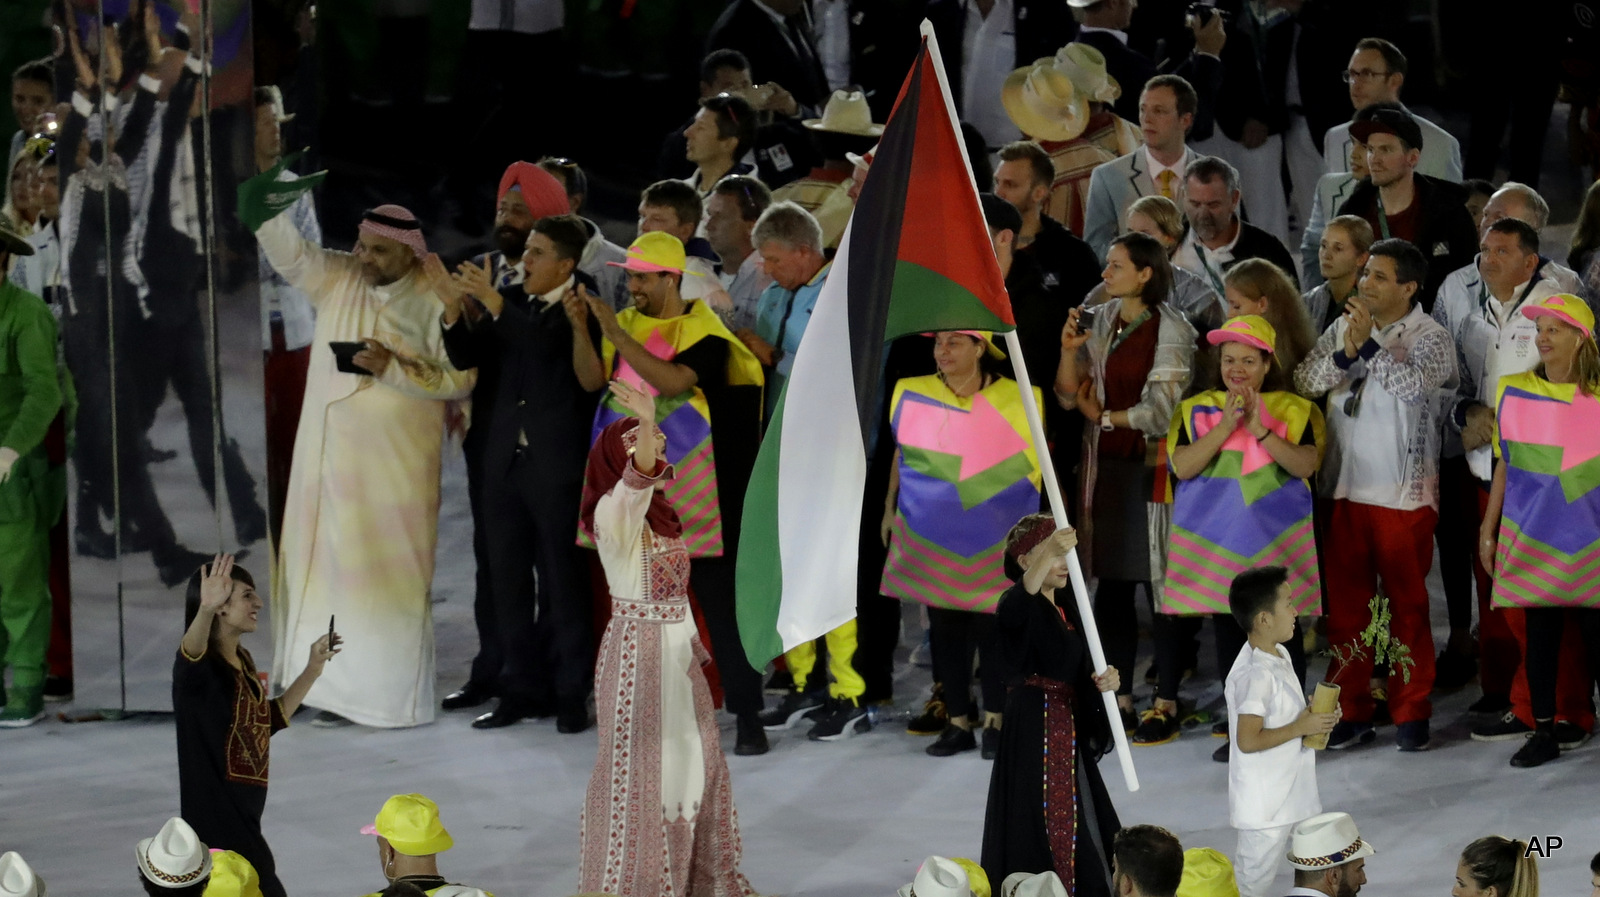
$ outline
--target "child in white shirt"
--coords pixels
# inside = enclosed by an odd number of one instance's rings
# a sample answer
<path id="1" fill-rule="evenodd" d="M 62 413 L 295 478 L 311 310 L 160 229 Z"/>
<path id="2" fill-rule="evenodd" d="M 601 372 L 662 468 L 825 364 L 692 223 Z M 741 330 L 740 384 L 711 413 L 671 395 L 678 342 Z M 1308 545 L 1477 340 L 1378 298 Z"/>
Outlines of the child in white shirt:
<path id="1" fill-rule="evenodd" d="M 1288 654 L 1281 644 L 1294 636 L 1296 614 L 1285 567 L 1263 567 L 1244 571 L 1232 582 L 1229 595 L 1230 611 L 1249 637 L 1226 678 L 1225 693 L 1232 736 L 1229 758 L 1230 822 L 1239 834 L 1234 863 L 1241 897 L 1275 897 L 1271 890 L 1274 876 L 1284 864 L 1292 825 L 1322 812 L 1315 776 L 1314 751 L 1302 743 L 1305 736 L 1331 732 L 1339 713 L 1311 714 Z"/>

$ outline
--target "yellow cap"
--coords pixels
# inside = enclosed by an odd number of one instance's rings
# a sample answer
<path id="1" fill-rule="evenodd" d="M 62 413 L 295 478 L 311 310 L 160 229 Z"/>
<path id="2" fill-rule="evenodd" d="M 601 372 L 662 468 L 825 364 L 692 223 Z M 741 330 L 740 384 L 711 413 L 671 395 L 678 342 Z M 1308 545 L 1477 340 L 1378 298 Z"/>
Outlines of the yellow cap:
<path id="1" fill-rule="evenodd" d="M 606 262 L 608 266 L 619 267 L 629 271 L 652 273 L 685 273 L 687 258 L 683 243 L 677 238 L 665 232 L 656 231 L 640 235 L 628 248 L 626 262 Z"/>
<path id="2" fill-rule="evenodd" d="M 361 833 L 383 836 L 396 851 L 407 856 L 426 856 L 442 852 L 453 847 L 453 840 L 442 824 L 436 802 L 420 794 L 412 793 L 394 796 L 387 800 L 372 824 L 363 828 Z"/>
<path id="3" fill-rule="evenodd" d="M 214 850 L 212 858 L 212 871 L 203 893 L 205 897 L 262 897 L 258 873 L 247 859 L 234 851 Z"/>
<path id="4" fill-rule="evenodd" d="M 964 858 L 954 858 L 954 862 L 966 871 L 968 878 L 969 889 L 973 897 L 991 897 L 992 889 L 986 873 L 974 860 Z"/>
<path id="5" fill-rule="evenodd" d="M 1575 295 L 1562 293 L 1550 296 L 1531 306 L 1525 306 L 1522 310 L 1523 316 L 1533 319 L 1544 316 L 1554 317 L 1578 329 L 1586 337 L 1593 337 L 1596 318 L 1587 303 Z"/>
<path id="6" fill-rule="evenodd" d="M 1239 897 L 1240 893 L 1236 882 L 1234 868 L 1226 856 L 1212 848 L 1191 848 L 1185 851 L 1182 879 L 1174 897 Z"/>
<path id="7" fill-rule="evenodd" d="M 1256 315 L 1242 315 L 1228 320 L 1219 328 L 1210 331 L 1207 335 L 1207 341 L 1212 345 L 1218 345 L 1224 342 L 1239 342 L 1271 353 L 1275 352 L 1276 329 L 1263 317 Z"/>

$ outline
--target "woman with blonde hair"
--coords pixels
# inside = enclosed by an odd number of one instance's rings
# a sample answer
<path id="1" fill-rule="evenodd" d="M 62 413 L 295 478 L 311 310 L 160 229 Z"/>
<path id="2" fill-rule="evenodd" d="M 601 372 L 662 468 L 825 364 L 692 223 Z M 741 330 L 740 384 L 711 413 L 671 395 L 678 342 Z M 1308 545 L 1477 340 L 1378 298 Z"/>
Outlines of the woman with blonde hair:
<path id="1" fill-rule="evenodd" d="M 1451 897 L 1539 897 L 1539 884 L 1537 864 L 1526 841 L 1487 835 L 1470 843 L 1463 851 L 1458 861 Z"/>
<path id="2" fill-rule="evenodd" d="M 1224 278 L 1225 297 L 1229 319 L 1245 315 L 1258 315 L 1271 324 L 1277 337 L 1275 353 L 1280 369 L 1291 374 L 1313 346 L 1318 335 L 1313 329 L 1302 296 L 1289 275 L 1273 263 L 1263 259 L 1253 258 L 1241 261 L 1227 271 Z"/>

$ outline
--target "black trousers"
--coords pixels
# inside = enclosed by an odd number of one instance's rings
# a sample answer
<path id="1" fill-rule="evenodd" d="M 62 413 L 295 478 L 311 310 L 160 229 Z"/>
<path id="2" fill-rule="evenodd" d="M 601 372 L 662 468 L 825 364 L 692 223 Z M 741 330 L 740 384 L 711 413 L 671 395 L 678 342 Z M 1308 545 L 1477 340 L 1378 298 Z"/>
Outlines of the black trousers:
<path id="1" fill-rule="evenodd" d="M 156 496 L 143 449 L 144 426 L 140 416 L 143 403 L 138 386 L 135 340 L 127 338 L 138 328 L 137 317 L 120 294 L 114 336 L 102 282 L 84 290 L 77 300 L 78 311 L 64 321 L 66 362 L 75 380 L 79 401 L 74 461 L 79 477 L 76 524 L 80 532 L 99 532 L 99 514 L 111 517 L 120 497 L 120 526 L 125 537 L 136 535 L 159 565 L 179 553 L 173 529 Z"/>
<path id="2" fill-rule="evenodd" d="M 994 615 L 953 609 L 929 607 L 929 632 L 934 665 L 934 679 L 942 685 L 945 703 L 950 719 L 965 717 L 972 709 L 971 687 L 974 658 L 987 667 L 983 669 L 980 684 L 983 710 L 997 713 L 1004 712 L 1005 684 L 1000 674 Z"/>
<path id="3" fill-rule="evenodd" d="M 1118 670 L 1121 682 L 1117 692 L 1119 696 L 1131 695 L 1133 683 L 1133 668 L 1136 661 L 1138 634 L 1137 610 L 1134 603 L 1136 588 L 1141 584 L 1135 581 L 1100 579 L 1093 598 L 1095 618 L 1107 663 Z"/>
<path id="4" fill-rule="evenodd" d="M 242 540 L 256 534 L 265 536 L 265 513 L 256 497 L 256 483 L 244 461 L 238 443 L 227 436 L 222 417 L 224 402 L 213 403 L 213 366 L 207 356 L 207 321 L 192 304 L 194 297 L 192 287 L 182 294 L 190 300 L 181 312 L 171 311 L 141 324 L 142 343 L 154 349 L 144 354 L 139 363 L 140 387 L 143 417 L 139 424 L 140 435 L 147 433 L 164 401 L 169 383 L 178 399 L 185 419 L 189 448 L 200 483 L 213 508 L 217 506 L 216 465 L 219 454 L 230 505 L 230 515 Z M 160 291 L 182 291 L 182 287 L 153 278 L 150 282 L 152 298 Z"/>
<path id="5" fill-rule="evenodd" d="M 1439 483 L 1439 515 L 1434 534 L 1440 557 L 1439 570 L 1444 589 L 1450 630 L 1465 632 L 1471 630 L 1474 602 L 1473 589 L 1474 569 L 1472 552 L 1476 545 L 1478 516 L 1475 498 L 1476 482 L 1464 457 L 1441 459 Z"/>
<path id="6" fill-rule="evenodd" d="M 717 666 L 724 694 L 724 708 L 736 715 L 756 713 L 764 708 L 761 675 L 750 663 L 740 636 L 736 612 L 735 581 L 736 556 L 730 546 L 721 557 L 696 558 L 691 561 L 690 586 L 699 605 L 712 643 L 709 647 Z"/>
<path id="7" fill-rule="evenodd" d="M 506 700 L 535 702 L 552 698 L 566 706 L 585 699 L 592 687 L 593 667 L 591 596 L 587 558 L 575 542 L 582 487 L 581 471 L 553 471 L 541 464 L 537 450 L 522 449 L 505 472 L 484 471 L 481 501 L 491 580 L 493 636 L 480 645 L 480 652 L 498 649 L 498 689 Z M 496 657 L 485 659 L 486 669 L 494 669 Z M 481 634 L 486 621 L 478 620 Z"/>
<path id="8" fill-rule="evenodd" d="M 1535 720 L 1550 720 L 1556 716 L 1556 696 L 1560 645 L 1566 625 L 1580 626 L 1587 660 L 1591 695 L 1595 681 L 1600 681 L 1600 609 L 1530 608 L 1525 611 L 1527 638 L 1525 659 L 1532 712 Z"/>
<path id="9" fill-rule="evenodd" d="M 857 645 L 852 664 L 866 685 L 860 701 L 865 704 L 893 700 L 894 653 L 899 644 L 901 623 L 901 604 L 899 599 L 881 595 L 880 586 L 888 551 L 881 538 L 880 526 L 893 452 L 880 452 L 869 468 L 864 497 L 858 546 L 857 607 Z"/>
<path id="10" fill-rule="evenodd" d="M 471 442 L 463 448 L 469 489 L 469 505 L 473 528 L 473 552 L 475 564 L 474 595 L 474 619 L 479 641 L 479 650 L 472 663 L 468 683 L 498 695 L 500 670 L 503 662 L 493 598 L 491 570 L 487 546 L 487 529 L 482 512 L 483 500 L 482 492 L 483 478 L 482 446 Z"/>

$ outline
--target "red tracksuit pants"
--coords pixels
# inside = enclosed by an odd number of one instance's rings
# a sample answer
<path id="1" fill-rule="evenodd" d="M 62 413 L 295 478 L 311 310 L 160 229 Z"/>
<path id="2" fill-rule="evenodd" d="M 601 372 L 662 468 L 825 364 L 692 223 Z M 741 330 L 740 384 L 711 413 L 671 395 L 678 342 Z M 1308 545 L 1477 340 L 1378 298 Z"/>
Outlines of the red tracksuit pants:
<path id="1" fill-rule="evenodd" d="M 1411 665 L 1409 681 L 1395 665 L 1388 683 L 1388 706 L 1396 724 L 1431 718 L 1430 696 L 1435 676 L 1435 653 L 1430 624 L 1429 597 L 1425 580 L 1431 566 L 1437 512 L 1429 508 L 1402 511 L 1340 499 L 1334 502 L 1328 532 L 1325 583 L 1328 595 L 1327 633 L 1330 645 L 1341 651 L 1354 644 L 1372 619 L 1368 604 L 1381 588 L 1389 603 L 1392 635 L 1410 648 Z M 1363 647 L 1364 656 L 1330 666 L 1329 681 L 1341 684 L 1340 704 L 1345 720 L 1370 723 L 1375 707 L 1368 683 L 1374 666 L 1372 649 Z"/>

